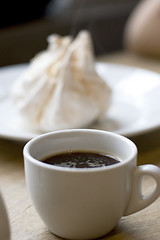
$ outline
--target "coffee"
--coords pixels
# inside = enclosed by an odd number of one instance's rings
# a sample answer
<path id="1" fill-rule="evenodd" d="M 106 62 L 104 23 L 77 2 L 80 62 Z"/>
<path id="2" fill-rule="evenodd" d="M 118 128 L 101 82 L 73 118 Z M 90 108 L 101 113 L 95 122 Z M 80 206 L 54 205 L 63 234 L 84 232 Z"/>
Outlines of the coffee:
<path id="1" fill-rule="evenodd" d="M 111 165 L 116 164 L 120 162 L 120 160 L 112 156 L 106 154 L 90 152 L 75 151 L 75 152 L 70 151 L 70 152 L 61 153 L 48 157 L 47 158 L 42 160 L 42 162 L 52 165 L 61 167 L 78 168 L 91 168 L 102 167 Z"/>

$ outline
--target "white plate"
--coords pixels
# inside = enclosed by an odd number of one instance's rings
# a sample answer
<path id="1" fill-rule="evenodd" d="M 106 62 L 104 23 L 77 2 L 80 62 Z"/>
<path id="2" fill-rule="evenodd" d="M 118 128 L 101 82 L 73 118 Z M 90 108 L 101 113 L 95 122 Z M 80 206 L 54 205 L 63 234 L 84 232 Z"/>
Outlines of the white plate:
<path id="1" fill-rule="evenodd" d="M 104 119 L 100 122 L 94 123 L 90 128 L 94 128 L 106 130 L 114 132 L 127 136 L 133 136 L 141 133 L 150 131 L 156 128 L 160 127 L 160 74 L 142 69 L 116 64 L 101 63 L 97 61 L 96 66 L 97 72 L 107 81 L 113 92 L 112 101 L 111 105 Z M 25 70 L 27 66 L 26 64 L 18 65 L 0 68 L 0 137 L 11 139 L 27 141 L 40 134 L 40 133 L 27 129 L 21 126 L 11 104 L 10 95 L 10 89 L 16 78 Z"/>

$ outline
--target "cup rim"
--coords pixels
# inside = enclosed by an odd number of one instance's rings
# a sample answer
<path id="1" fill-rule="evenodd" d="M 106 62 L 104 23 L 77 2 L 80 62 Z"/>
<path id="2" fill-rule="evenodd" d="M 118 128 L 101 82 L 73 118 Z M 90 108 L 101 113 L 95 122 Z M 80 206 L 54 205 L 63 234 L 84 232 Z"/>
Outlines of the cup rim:
<path id="1" fill-rule="evenodd" d="M 136 145 L 128 138 L 119 134 L 103 130 L 93 129 L 67 129 L 63 130 L 57 130 L 39 135 L 32 139 L 28 142 L 25 145 L 23 149 L 23 154 L 25 162 L 26 160 L 31 162 L 38 166 L 48 169 L 54 170 L 62 172 L 94 172 L 108 170 L 114 168 L 120 167 L 126 164 L 132 159 L 136 157 L 138 151 Z M 91 168 L 73 168 L 58 166 L 47 164 L 33 157 L 30 153 L 30 149 L 33 143 L 34 144 L 36 142 L 51 136 L 54 135 L 66 133 L 64 134 L 71 133 L 71 132 L 84 133 L 92 132 L 104 134 L 111 135 L 115 137 L 120 139 L 128 144 L 132 149 L 132 153 L 125 161 L 121 161 L 120 164 L 115 164 L 108 166 L 99 167 Z"/>

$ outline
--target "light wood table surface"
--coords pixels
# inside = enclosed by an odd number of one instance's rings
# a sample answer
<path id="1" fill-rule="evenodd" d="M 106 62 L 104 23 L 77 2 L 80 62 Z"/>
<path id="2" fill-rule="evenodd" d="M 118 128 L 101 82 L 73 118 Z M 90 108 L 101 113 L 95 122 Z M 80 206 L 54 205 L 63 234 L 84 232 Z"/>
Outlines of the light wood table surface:
<path id="1" fill-rule="evenodd" d="M 9 140 L 0 138 L 0 187 L 5 201 L 9 216 L 11 231 L 11 240 L 50 240 L 61 239 L 48 231 L 41 220 L 31 203 L 26 187 L 24 172 L 24 168 L 22 152 L 24 143 Z M 127 217 L 123 217 L 113 231 L 100 239 L 119 240 L 160 240 L 160 198 L 158 198 L 152 205 L 141 211 Z M 130 137 L 137 146 L 139 151 L 138 161 L 138 165 L 149 163 L 160 166 L 160 129 L 149 133 L 139 135 L 135 137 Z M 149 69 L 155 71 L 160 72 L 160 60 L 152 60 L 136 56 L 123 52 L 111 54 L 100 58 L 99 60 L 113 63 L 117 63 L 130 65 Z M 153 183 L 150 178 L 144 178 L 144 188 L 150 189 Z"/>

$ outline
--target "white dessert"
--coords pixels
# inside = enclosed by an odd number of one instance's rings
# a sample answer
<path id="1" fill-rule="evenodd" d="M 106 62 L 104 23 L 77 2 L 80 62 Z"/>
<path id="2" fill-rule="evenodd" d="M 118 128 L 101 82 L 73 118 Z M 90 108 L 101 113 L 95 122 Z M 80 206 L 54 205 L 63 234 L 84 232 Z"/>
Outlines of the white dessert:
<path id="1" fill-rule="evenodd" d="M 95 61 L 92 47 L 92 43 L 90 35 L 88 31 L 81 31 L 75 39 L 68 36 L 66 37 L 62 37 L 58 35 L 52 35 L 48 37 L 49 44 L 47 49 L 39 54 L 33 59 L 24 73 L 18 78 L 13 87 L 12 92 L 13 103 L 20 117 L 31 127 L 44 132 L 51 131 L 57 129 L 75 128 L 84 127 L 88 125 L 92 122 L 104 116 L 109 105 L 111 93 L 110 89 L 105 81 L 99 77 L 95 70 Z"/>

